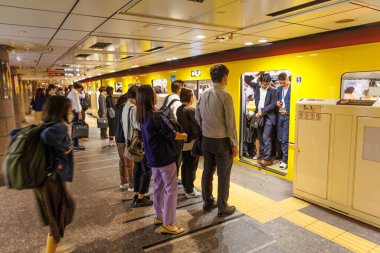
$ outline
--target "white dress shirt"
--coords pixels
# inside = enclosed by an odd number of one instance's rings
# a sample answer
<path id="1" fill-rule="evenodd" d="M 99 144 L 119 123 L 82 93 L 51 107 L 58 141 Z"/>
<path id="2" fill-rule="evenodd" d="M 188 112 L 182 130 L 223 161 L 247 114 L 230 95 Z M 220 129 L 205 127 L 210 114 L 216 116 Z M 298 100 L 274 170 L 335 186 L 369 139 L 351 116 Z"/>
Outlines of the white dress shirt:
<path id="1" fill-rule="evenodd" d="M 74 89 L 72 89 L 69 93 L 67 97 L 70 101 L 72 106 L 72 110 L 76 112 L 77 113 L 81 113 L 82 109 L 81 104 L 80 106 L 79 92 Z"/>
<path id="2" fill-rule="evenodd" d="M 265 105 L 265 101 L 267 93 L 268 88 L 266 89 L 260 88 L 260 100 L 258 104 L 258 108 L 259 106 L 258 110 L 261 111 L 262 107 L 263 109 Z"/>

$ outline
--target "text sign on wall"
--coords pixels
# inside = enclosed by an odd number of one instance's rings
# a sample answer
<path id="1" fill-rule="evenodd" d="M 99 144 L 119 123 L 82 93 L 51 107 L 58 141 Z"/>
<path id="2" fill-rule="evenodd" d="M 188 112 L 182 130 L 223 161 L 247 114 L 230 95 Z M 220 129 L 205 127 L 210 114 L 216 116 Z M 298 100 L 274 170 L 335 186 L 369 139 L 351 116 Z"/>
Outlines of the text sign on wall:
<path id="1" fill-rule="evenodd" d="M 302 82 L 302 78 L 303 77 L 300 76 L 296 77 L 296 81 L 297 83 L 301 83 Z"/>
<path id="2" fill-rule="evenodd" d="M 298 117 L 299 119 L 308 120 L 317 120 L 317 121 L 321 120 L 321 105 L 304 105 L 298 113 Z"/>
<path id="3" fill-rule="evenodd" d="M 195 70 L 191 71 L 191 77 L 197 77 L 201 76 L 201 70 Z"/>

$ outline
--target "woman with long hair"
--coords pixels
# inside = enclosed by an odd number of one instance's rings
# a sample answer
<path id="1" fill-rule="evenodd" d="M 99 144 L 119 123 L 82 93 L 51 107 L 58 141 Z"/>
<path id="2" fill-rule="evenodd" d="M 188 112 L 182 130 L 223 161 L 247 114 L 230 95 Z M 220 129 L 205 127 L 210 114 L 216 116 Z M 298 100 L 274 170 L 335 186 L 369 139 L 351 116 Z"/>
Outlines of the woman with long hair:
<path id="1" fill-rule="evenodd" d="M 137 96 L 137 105 L 136 118 L 140 125 L 142 133 L 145 154 L 149 164 L 152 168 L 154 180 L 153 190 L 154 196 L 153 202 L 156 214 L 154 221 L 154 225 L 161 225 L 161 233 L 166 234 L 182 234 L 185 230 L 175 225 L 177 197 L 177 172 L 176 163 L 178 155 L 173 144 L 173 140 L 187 140 L 187 134 L 176 132 L 168 119 L 160 115 L 158 127 L 155 122 L 155 110 L 154 106 L 156 101 L 156 95 L 153 89 L 150 85 L 143 85 L 138 89 Z"/>
<path id="2" fill-rule="evenodd" d="M 115 107 L 112 96 L 113 96 L 113 92 L 114 88 L 112 87 L 107 87 L 106 90 L 107 94 L 106 101 L 107 117 L 109 128 L 109 145 L 116 145 L 115 140 L 116 121 L 115 116 Z M 113 116 L 112 114 L 113 111 Z"/>
<path id="3" fill-rule="evenodd" d="M 127 158 L 128 171 L 133 169 L 133 182 L 132 187 L 130 183 L 128 190 L 133 190 L 129 188 L 133 188 L 134 194 L 133 201 L 133 205 L 136 207 L 151 206 L 153 203 L 148 196 L 144 196 L 149 192 L 149 187 L 152 174 L 151 168 L 148 164 L 145 155 L 142 160 L 138 162 L 132 160 Z M 123 110 L 122 118 L 124 134 L 127 141 L 132 140 L 133 136 L 134 129 L 140 130 L 140 126 L 136 119 L 136 99 L 138 88 L 138 86 L 134 85 L 129 88 L 127 94 L 128 100 Z"/>
<path id="4" fill-rule="evenodd" d="M 69 124 L 72 120 L 73 116 L 71 105 L 69 100 L 62 96 L 52 96 L 47 101 L 44 107 L 42 115 L 43 121 L 48 126 L 41 134 L 42 141 L 47 147 L 47 160 L 50 165 L 48 168 L 50 171 L 46 180 L 41 186 L 35 189 L 35 193 L 44 223 L 50 227 L 50 232 L 47 239 L 46 253 L 54 253 L 60 241 L 64 235 L 65 227 L 71 223 L 74 212 L 74 201 L 66 190 L 65 183 L 67 181 L 71 182 L 73 178 L 73 169 L 74 165 L 73 158 L 73 148 L 71 140 L 68 134 L 68 130 L 65 124 Z"/>
<path id="5" fill-rule="evenodd" d="M 34 123 L 37 124 L 41 123 L 42 117 L 42 112 L 43 106 L 46 100 L 46 98 L 45 93 L 43 88 L 37 88 L 35 96 L 32 99 L 31 104 L 30 102 L 31 108 L 34 112 Z"/>

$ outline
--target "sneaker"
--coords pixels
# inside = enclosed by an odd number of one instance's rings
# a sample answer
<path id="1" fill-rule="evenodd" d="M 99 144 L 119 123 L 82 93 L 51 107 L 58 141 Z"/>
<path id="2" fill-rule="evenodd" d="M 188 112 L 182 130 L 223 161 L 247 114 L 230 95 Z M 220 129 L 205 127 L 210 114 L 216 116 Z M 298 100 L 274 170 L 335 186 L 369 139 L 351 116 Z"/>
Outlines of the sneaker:
<path id="1" fill-rule="evenodd" d="M 133 198 L 133 203 L 135 203 L 137 201 L 138 197 L 138 195 L 134 195 Z"/>
<path id="2" fill-rule="evenodd" d="M 74 150 L 85 150 L 85 147 L 81 146 L 74 146 L 74 148 L 73 146 Z"/>
<path id="3" fill-rule="evenodd" d="M 130 192 L 134 192 L 134 188 L 128 187 L 127 191 Z"/>
<path id="4" fill-rule="evenodd" d="M 123 191 L 127 189 L 127 188 L 126 184 L 120 184 L 119 188 L 120 188 L 121 191 Z"/>
<path id="5" fill-rule="evenodd" d="M 138 199 L 138 197 L 134 204 L 135 207 L 140 207 L 149 206 L 153 205 L 153 201 L 145 197 L 142 199 Z"/>
<path id="6" fill-rule="evenodd" d="M 190 193 L 186 193 L 186 192 L 184 193 L 185 197 L 186 198 L 188 199 L 192 198 L 196 198 L 202 195 L 201 194 L 201 193 L 194 191 Z"/>
<path id="7" fill-rule="evenodd" d="M 280 169 L 286 170 L 287 168 L 287 164 L 283 162 L 281 162 L 279 168 L 280 166 Z"/>
<path id="8" fill-rule="evenodd" d="M 254 155 L 252 159 L 257 160 L 260 158 L 260 155 L 256 155 L 258 154 Z"/>

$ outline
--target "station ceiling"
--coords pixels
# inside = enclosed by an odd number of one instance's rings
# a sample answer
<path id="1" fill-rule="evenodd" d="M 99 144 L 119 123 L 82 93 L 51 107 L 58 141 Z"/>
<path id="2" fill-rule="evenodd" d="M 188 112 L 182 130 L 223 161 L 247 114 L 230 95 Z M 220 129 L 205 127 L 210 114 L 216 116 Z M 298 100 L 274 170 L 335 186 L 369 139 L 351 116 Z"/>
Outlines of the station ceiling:
<path id="1" fill-rule="evenodd" d="M 74 74 L 74 80 L 152 64 L 237 48 L 267 43 L 360 25 L 372 23 L 380 21 L 380 0 L 115 0 L 109 1 L 95 0 L 0 0 L 0 44 L 10 45 L 15 48 L 10 54 L 11 65 L 19 68 L 19 72 L 25 74 L 27 79 L 45 77 L 50 73 L 64 72 L 65 69 Z"/>

